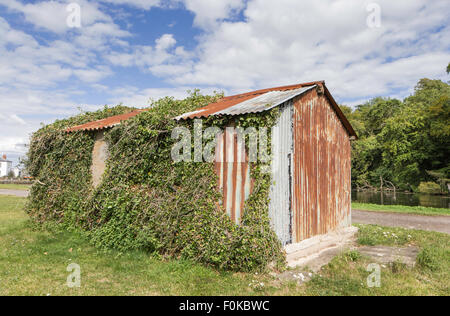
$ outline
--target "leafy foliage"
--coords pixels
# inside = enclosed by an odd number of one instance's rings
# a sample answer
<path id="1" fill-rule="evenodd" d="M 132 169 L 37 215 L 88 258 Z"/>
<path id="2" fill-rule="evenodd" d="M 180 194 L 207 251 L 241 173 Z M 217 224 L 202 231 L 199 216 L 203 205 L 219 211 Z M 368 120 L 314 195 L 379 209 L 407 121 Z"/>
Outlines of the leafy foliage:
<path id="1" fill-rule="evenodd" d="M 450 85 L 439 80 L 422 79 L 418 83 L 413 94 L 402 101 L 394 99 L 376 98 L 365 104 L 357 106 L 354 111 L 346 107 L 345 112 L 358 134 L 359 139 L 353 143 L 352 160 L 352 181 L 354 185 L 360 187 L 368 185 L 380 186 L 380 178 L 391 182 L 398 188 L 403 190 L 416 191 L 421 182 L 438 180 L 444 190 L 446 179 L 450 178 Z"/>
<path id="2" fill-rule="evenodd" d="M 29 153 L 28 168 L 31 174 L 39 180 L 32 188 L 27 210 L 31 217 L 38 223 L 55 222 L 72 229 L 84 229 L 92 242 L 99 247 L 122 250 L 142 249 L 167 257 L 189 258 L 214 267 L 239 271 L 264 270 L 271 262 L 282 268 L 285 260 L 281 245 L 269 224 L 268 211 L 268 196 L 270 185 L 270 175 L 261 172 L 260 163 L 251 164 L 251 174 L 255 180 L 253 193 L 246 202 L 241 226 L 237 226 L 231 221 L 219 204 L 221 194 L 217 189 L 217 178 L 212 163 L 189 162 L 175 163 L 171 158 L 171 151 L 174 141 L 171 137 L 171 130 L 182 123 L 191 130 L 193 121 L 176 122 L 173 117 L 206 105 L 219 96 L 203 96 L 196 91 L 184 100 L 165 98 L 155 102 L 149 110 L 107 131 L 105 137 L 109 145 L 109 157 L 102 183 L 96 188 L 92 188 L 90 170 L 94 134 L 85 132 L 65 133 L 63 129 L 70 126 L 124 112 L 130 110 L 121 106 L 93 113 L 88 113 L 44 127 L 33 135 Z M 204 120 L 203 127 L 212 126 L 224 127 L 233 124 L 237 126 L 270 127 L 275 123 L 277 111 L 261 114 L 251 114 L 244 117 L 211 117 Z"/>
<path id="3" fill-rule="evenodd" d="M 441 193 L 441 189 L 440 185 L 434 182 L 421 182 L 418 188 L 418 192 L 430 194 L 437 194 Z"/>

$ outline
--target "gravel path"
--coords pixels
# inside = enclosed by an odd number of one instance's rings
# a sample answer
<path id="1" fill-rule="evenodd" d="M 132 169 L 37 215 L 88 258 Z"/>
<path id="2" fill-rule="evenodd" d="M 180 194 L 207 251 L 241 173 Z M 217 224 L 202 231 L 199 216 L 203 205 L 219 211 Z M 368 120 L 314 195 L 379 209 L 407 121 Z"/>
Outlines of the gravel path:
<path id="1" fill-rule="evenodd" d="M 428 216 L 408 214 L 367 211 L 356 210 L 352 210 L 352 223 L 371 224 L 376 224 L 384 226 L 399 227 L 424 230 L 441 232 L 450 234 L 450 216 Z"/>
<path id="2" fill-rule="evenodd" d="M 29 191 L 27 190 L 16 190 L 4 189 L 0 189 L 0 195 L 9 195 L 21 197 L 27 197 L 29 193 Z"/>

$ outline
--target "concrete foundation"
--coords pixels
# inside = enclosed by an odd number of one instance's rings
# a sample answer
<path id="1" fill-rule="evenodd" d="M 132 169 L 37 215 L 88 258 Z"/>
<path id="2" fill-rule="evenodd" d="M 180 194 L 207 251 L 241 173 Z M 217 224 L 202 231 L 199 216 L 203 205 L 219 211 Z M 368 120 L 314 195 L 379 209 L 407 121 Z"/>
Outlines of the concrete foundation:
<path id="1" fill-rule="evenodd" d="M 358 228 L 351 226 L 353 227 L 348 227 L 337 230 L 324 235 L 318 235 L 294 244 L 290 244 L 284 247 L 286 253 L 287 261 L 289 267 L 305 266 L 314 263 L 313 265 L 318 265 L 314 261 L 318 259 L 323 253 L 328 252 L 331 254 L 335 254 L 335 250 L 345 249 L 345 247 L 349 247 L 353 244 Z"/>

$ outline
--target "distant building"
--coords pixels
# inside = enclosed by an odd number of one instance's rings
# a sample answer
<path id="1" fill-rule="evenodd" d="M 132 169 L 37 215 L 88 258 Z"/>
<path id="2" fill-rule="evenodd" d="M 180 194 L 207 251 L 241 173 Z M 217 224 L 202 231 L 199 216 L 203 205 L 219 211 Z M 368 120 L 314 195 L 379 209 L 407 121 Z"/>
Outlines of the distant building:
<path id="1" fill-rule="evenodd" d="M 17 167 L 15 167 L 11 169 L 13 171 L 15 179 L 16 178 L 17 178 L 21 176 L 21 170 Z"/>
<path id="2" fill-rule="evenodd" d="M 7 156 L 5 155 L 3 155 L 0 159 L 0 177 L 4 177 L 7 176 L 12 169 L 12 161 L 7 160 Z"/>

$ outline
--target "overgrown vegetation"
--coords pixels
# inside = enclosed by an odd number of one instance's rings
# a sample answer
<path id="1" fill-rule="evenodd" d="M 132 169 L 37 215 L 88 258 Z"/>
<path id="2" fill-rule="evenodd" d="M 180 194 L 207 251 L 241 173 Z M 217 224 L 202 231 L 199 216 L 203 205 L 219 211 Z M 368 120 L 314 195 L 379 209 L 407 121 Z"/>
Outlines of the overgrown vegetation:
<path id="1" fill-rule="evenodd" d="M 450 295 L 450 238 L 449 234 L 382 227 L 371 225 L 359 225 L 360 231 L 358 236 L 362 240 L 371 240 L 371 244 L 380 244 L 404 246 L 408 244 L 416 245 L 421 248 L 415 268 L 401 269 L 386 266 L 381 268 L 381 288 L 369 288 L 365 282 L 369 274 L 365 268 L 373 260 L 363 256 L 356 250 L 345 252 L 335 258 L 308 282 L 299 285 L 294 281 L 281 282 L 270 274 L 264 273 L 238 273 L 216 270 L 188 260 L 178 259 L 161 260 L 155 256 L 139 250 L 124 252 L 116 250 L 100 250 L 89 244 L 88 240 L 83 233 L 68 231 L 60 226 L 50 231 L 37 228 L 30 224 L 27 215 L 22 211 L 26 199 L 0 195 L 0 295 L 187 295 Z M 66 269 L 69 263 L 78 263 L 81 268 L 81 288 L 67 288 L 66 280 L 69 273 Z M 401 242 L 395 236 L 401 236 Z"/>
<path id="2" fill-rule="evenodd" d="M 439 80 L 422 79 L 418 83 L 413 94 L 402 101 L 388 98 L 376 98 L 364 104 L 357 106 L 353 112 L 350 107 L 342 106 L 344 112 L 355 129 L 360 139 L 352 143 L 352 184 L 355 188 L 366 189 L 378 189 L 383 188 L 412 191 L 419 191 L 420 182 L 434 182 L 432 193 L 448 193 L 447 183 L 450 183 L 450 85 Z M 429 191 L 430 184 L 422 184 L 420 190 Z"/>
<path id="3" fill-rule="evenodd" d="M 268 212 L 268 196 L 270 185 L 270 175 L 262 172 L 260 163 L 251 163 L 251 175 L 255 179 L 253 193 L 246 202 L 241 226 L 234 225 L 219 204 L 220 193 L 217 189 L 217 179 L 212 163 L 192 162 L 175 163 L 171 158 L 171 150 L 175 141 L 171 137 L 172 129 L 182 124 L 192 130 L 192 121 L 177 122 L 172 118 L 185 112 L 194 110 L 215 100 L 218 96 L 202 96 L 196 90 L 185 101 L 165 98 L 153 103 L 151 109 L 105 132 L 110 152 L 102 184 L 94 190 L 91 184 L 90 168 L 94 137 L 92 133 L 83 132 L 65 133 L 64 129 L 71 126 L 125 112 L 131 109 L 121 106 L 84 114 L 43 127 L 33 135 L 28 156 L 27 169 L 38 181 L 32 186 L 27 212 L 36 223 L 44 224 L 55 223 L 69 229 L 81 229 L 87 232 L 90 239 L 96 246 L 103 248 L 114 248 L 121 251 L 141 249 L 165 257 L 173 257 L 189 259 L 218 268 L 243 271 L 262 270 L 272 263 L 282 269 L 284 262 L 284 255 L 279 241 L 269 225 Z M 225 127 L 232 123 L 236 126 L 269 127 L 273 125 L 277 114 L 275 110 L 259 114 L 253 114 L 242 117 L 211 117 L 203 121 L 203 128 L 210 126 Z"/>

